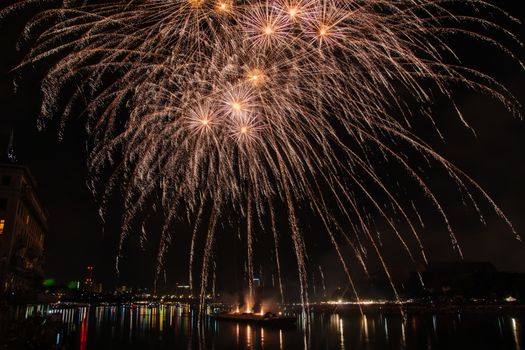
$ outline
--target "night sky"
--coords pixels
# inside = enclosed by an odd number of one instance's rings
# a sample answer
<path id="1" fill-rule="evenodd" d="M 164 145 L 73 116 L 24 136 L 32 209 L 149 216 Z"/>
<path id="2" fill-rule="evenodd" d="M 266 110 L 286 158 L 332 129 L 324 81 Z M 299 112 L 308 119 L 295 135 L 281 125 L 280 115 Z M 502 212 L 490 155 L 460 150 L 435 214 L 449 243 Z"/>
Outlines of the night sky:
<path id="1" fill-rule="evenodd" d="M 57 122 L 50 123 L 43 132 L 37 131 L 37 119 L 39 115 L 39 80 L 42 68 L 24 70 L 16 93 L 13 88 L 14 73 L 10 72 L 22 56 L 15 48 L 16 39 L 29 15 L 22 13 L 19 18 L 11 17 L 0 28 L 0 136 L 4 143 L 13 127 L 15 133 L 14 146 L 20 163 L 27 164 L 38 182 L 38 192 L 49 213 L 49 234 L 46 238 L 45 275 L 64 281 L 82 279 L 86 265 L 95 265 L 95 278 L 108 287 L 121 284 L 151 287 L 156 249 L 154 239 L 141 249 L 137 238 L 133 235 L 128 241 L 121 273 L 118 278 L 115 269 L 116 245 L 119 233 L 118 197 L 105 225 L 100 219 L 96 201 L 86 186 L 87 171 L 86 166 L 86 138 L 82 120 L 70 120 L 60 141 Z M 439 127 L 447 139 L 442 143 L 432 129 L 415 125 L 416 133 L 421 136 L 443 155 L 478 182 L 504 211 L 520 233 L 525 236 L 525 123 L 512 116 L 494 99 L 460 88 L 454 90 L 457 104 L 476 132 L 476 136 L 462 125 L 449 106 L 437 100 L 433 110 Z M 464 251 L 466 261 L 491 261 L 500 270 L 525 272 L 525 245 L 514 240 L 512 233 L 489 209 L 487 205 L 482 206 L 488 226 L 484 227 L 474 220 L 472 210 L 460 207 L 453 187 L 431 171 L 429 178 L 435 177 L 435 191 L 440 193 Z M 488 46 L 471 43 L 463 46 L 461 40 L 456 44 L 465 64 L 476 67 L 488 73 L 509 88 L 521 103 L 525 105 L 525 73 L 516 62 Z M 458 260 L 458 256 L 452 251 L 445 227 L 431 222 L 422 233 L 431 260 Z M 311 266 L 323 265 L 328 283 L 339 278 L 338 266 L 329 244 L 318 243 L 307 238 L 307 248 L 311 253 Z M 178 282 L 185 282 L 186 257 L 173 252 L 168 259 L 168 288 Z M 495 2 L 514 16 L 525 22 L 525 10 L 519 1 L 500 0 Z M 387 249 L 387 258 L 393 269 L 409 269 L 400 249 Z M 525 25 L 511 24 L 507 26 L 525 42 Z M 519 56 L 525 61 L 525 49 L 513 47 Z M 186 246 L 187 240 L 175 240 L 176 244 Z M 225 254 L 233 256 L 228 263 L 235 263 L 236 254 Z"/>

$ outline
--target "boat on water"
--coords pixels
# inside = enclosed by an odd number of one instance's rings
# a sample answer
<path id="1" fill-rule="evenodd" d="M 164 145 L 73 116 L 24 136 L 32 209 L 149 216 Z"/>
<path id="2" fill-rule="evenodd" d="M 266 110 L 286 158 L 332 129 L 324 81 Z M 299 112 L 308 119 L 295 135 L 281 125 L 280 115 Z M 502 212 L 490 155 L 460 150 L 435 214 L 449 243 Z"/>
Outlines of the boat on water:
<path id="1" fill-rule="evenodd" d="M 278 315 L 268 312 L 264 314 L 254 313 L 222 313 L 212 314 L 210 318 L 222 321 L 228 321 L 244 323 L 250 323 L 259 325 L 263 326 L 276 327 L 291 327 L 295 326 L 297 319 L 295 316 L 288 316 Z"/>

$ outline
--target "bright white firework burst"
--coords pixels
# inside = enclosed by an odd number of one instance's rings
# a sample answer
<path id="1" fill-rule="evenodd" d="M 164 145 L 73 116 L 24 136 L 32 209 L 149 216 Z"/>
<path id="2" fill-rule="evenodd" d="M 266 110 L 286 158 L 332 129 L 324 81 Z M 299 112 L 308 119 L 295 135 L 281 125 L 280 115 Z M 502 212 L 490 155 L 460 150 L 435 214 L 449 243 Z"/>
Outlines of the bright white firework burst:
<path id="1" fill-rule="evenodd" d="M 72 1 L 40 12 L 27 24 L 23 36 L 33 44 L 22 66 L 53 57 L 57 63 L 48 71 L 43 82 L 42 117 L 62 114 L 65 122 L 80 100 L 86 111 L 87 129 L 93 145 L 88 163 L 93 175 L 92 190 L 108 165 L 114 171 L 100 196 L 104 199 L 117 189 L 125 191 L 121 247 L 134 221 L 160 190 L 165 219 L 158 256 L 158 273 L 163 269 L 164 256 L 177 222 L 186 218 L 194 227 L 189 259 L 191 287 L 197 237 L 205 230 L 200 289 L 202 302 L 206 293 L 216 231 L 223 222 L 245 226 L 247 249 L 247 273 L 252 295 L 254 232 L 271 232 L 280 283 L 279 238 L 275 205 L 285 208 L 298 267 L 303 306 L 308 302 L 307 246 L 299 223 L 298 204 L 305 203 L 323 226 L 357 297 L 347 258 L 340 247 L 349 246 L 366 272 L 369 256 L 375 256 L 389 274 L 381 253 L 379 236 L 373 230 L 374 217 L 382 219 L 401 243 L 411 260 L 427 259 L 415 225 L 420 220 L 415 205 L 382 181 L 381 167 L 372 161 L 379 155 L 388 163 L 401 167 L 442 218 L 455 250 L 462 253 L 441 203 L 428 186 L 420 168 L 410 165 L 406 156 L 415 152 L 443 168 L 477 210 L 478 206 L 468 189 L 476 189 L 520 238 L 490 197 L 472 180 L 413 134 L 408 123 L 411 118 L 432 118 L 428 108 L 433 102 L 432 93 L 439 92 L 453 104 L 450 85 L 459 83 L 496 98 L 517 115 L 519 104 L 502 86 L 488 76 L 459 65 L 445 38 L 457 32 L 512 53 L 484 32 L 494 31 L 516 40 L 511 34 L 486 18 L 465 15 L 483 10 L 512 18 L 484 1 L 390 0 L 198 0 Z M 45 1 L 25 0 L 3 11 L 3 15 L 27 5 Z M 373 247 L 374 254 L 367 253 L 366 245 Z M 450 9 L 460 9 L 456 17 Z"/>

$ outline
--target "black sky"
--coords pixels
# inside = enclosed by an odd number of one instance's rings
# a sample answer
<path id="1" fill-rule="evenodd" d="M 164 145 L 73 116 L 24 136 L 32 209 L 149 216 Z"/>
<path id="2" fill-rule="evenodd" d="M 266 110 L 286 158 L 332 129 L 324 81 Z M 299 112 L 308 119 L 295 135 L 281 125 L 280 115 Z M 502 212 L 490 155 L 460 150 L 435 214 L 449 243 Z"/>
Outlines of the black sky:
<path id="1" fill-rule="evenodd" d="M 114 261 L 119 230 L 118 218 L 103 224 L 97 213 L 97 204 L 85 184 L 87 175 L 85 134 L 81 120 L 71 120 L 67 126 L 62 140 L 59 140 L 56 123 L 51 123 L 44 132 L 37 131 L 37 118 L 39 114 L 39 74 L 26 69 L 17 91 L 13 91 L 13 74 L 10 70 L 21 57 L 15 48 L 16 39 L 27 17 L 20 14 L 20 18 L 10 17 L 0 28 L 0 137 L 6 138 L 13 127 L 15 131 L 15 149 L 19 160 L 30 167 L 38 183 L 38 191 L 50 214 L 50 231 L 46 241 L 46 275 L 64 281 L 81 278 L 88 263 L 95 266 L 96 278 L 107 285 L 124 284 L 151 286 L 155 244 L 146 244 L 145 250 L 141 250 L 137 239 L 132 237 L 128 243 L 121 276 L 116 280 Z M 525 236 L 525 123 L 512 116 L 494 99 L 457 88 L 455 98 L 465 117 L 476 131 L 476 137 L 460 123 L 449 106 L 441 105 L 437 100 L 434 111 L 441 130 L 446 136 L 445 144 L 439 140 L 433 131 L 419 130 L 419 135 L 430 142 L 434 147 L 478 182 L 500 206 L 521 234 Z M 514 271 L 525 271 L 525 245 L 515 241 L 509 229 L 485 207 L 487 227 L 477 224 L 472 218 L 464 220 L 465 212 L 454 200 L 446 207 L 464 250 L 466 260 L 491 261 L 501 270 Z M 493 76 L 511 90 L 521 103 L 525 104 L 525 73 L 516 62 L 487 47 L 473 44 L 459 48 L 466 64 L 474 65 Z M 458 256 L 451 250 L 444 226 L 430 224 L 422 234 L 432 260 L 457 260 Z M 324 245 L 312 242 L 314 265 L 320 264 L 326 267 L 329 280 L 334 264 L 333 252 Z M 518 1 L 500 0 L 495 2 L 518 19 L 525 20 L 525 10 Z M 184 258 L 171 255 L 170 262 L 176 272 L 170 275 L 173 282 L 183 278 L 181 266 L 185 266 Z M 388 256 L 393 267 L 403 268 L 405 262 L 395 250 Z M 511 29 L 525 42 L 525 25 L 510 25 Z M 525 60 L 524 49 L 517 49 L 518 54 Z M 454 187 L 443 185 L 442 191 L 451 191 Z M 438 178 L 436 188 L 442 189 Z"/>

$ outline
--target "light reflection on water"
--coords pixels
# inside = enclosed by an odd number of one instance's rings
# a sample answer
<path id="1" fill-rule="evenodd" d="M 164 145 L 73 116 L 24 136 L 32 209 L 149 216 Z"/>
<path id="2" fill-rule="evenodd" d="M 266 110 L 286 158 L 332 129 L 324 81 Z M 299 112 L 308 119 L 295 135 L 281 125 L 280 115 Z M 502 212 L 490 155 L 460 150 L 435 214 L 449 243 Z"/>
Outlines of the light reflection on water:
<path id="1" fill-rule="evenodd" d="M 409 315 L 405 321 L 400 316 L 377 313 L 365 315 L 350 313 L 310 313 L 311 323 L 307 325 L 299 315 L 296 329 L 276 329 L 247 324 L 219 321 L 208 318 L 199 321 L 196 310 L 187 305 L 109 305 L 87 306 L 31 305 L 17 308 L 12 316 L 16 319 L 24 319 L 36 314 L 49 315 L 63 323 L 55 337 L 57 345 L 69 349 L 89 350 L 94 349 L 277 349 L 427 349 L 500 349 L 519 350 L 525 342 L 523 331 L 523 317 L 482 314 Z"/>

